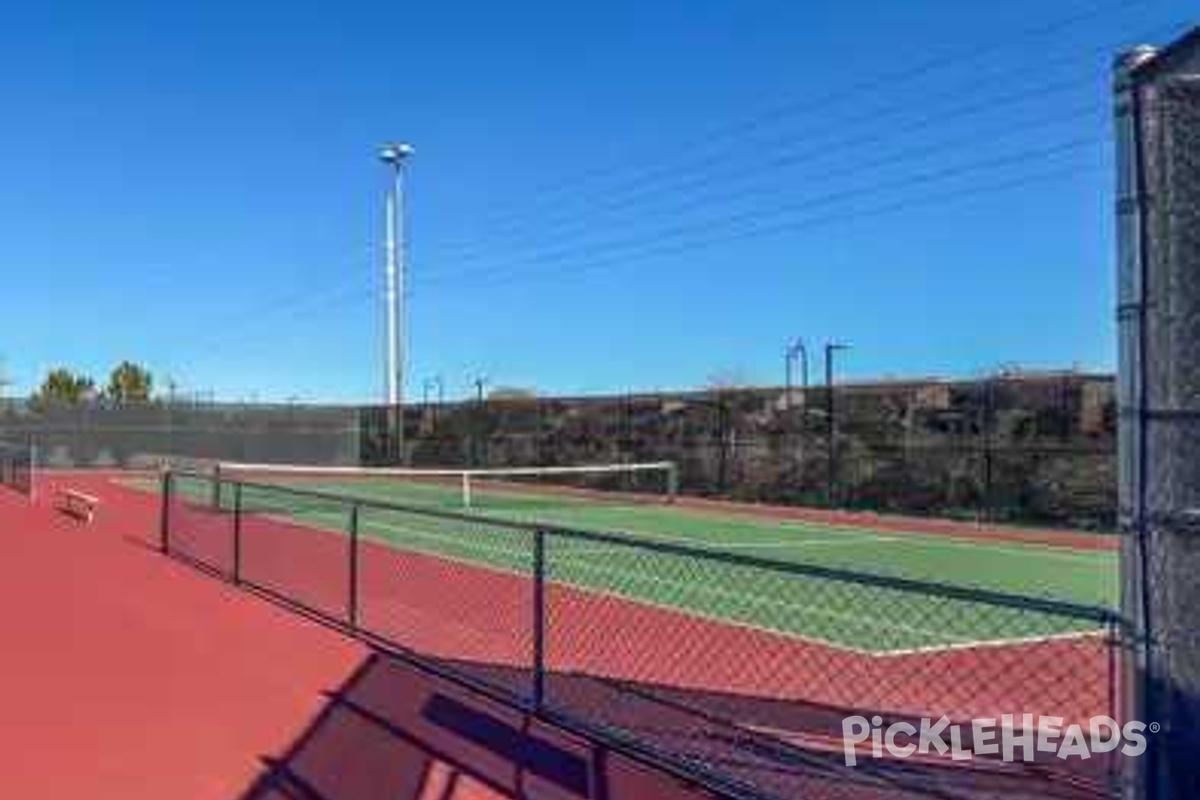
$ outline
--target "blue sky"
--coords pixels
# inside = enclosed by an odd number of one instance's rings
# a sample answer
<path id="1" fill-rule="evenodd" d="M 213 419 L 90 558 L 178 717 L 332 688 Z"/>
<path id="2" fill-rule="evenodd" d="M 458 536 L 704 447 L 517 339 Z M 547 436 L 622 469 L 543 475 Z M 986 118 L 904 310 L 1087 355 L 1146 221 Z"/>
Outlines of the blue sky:
<path id="1" fill-rule="evenodd" d="M 379 142 L 396 137 L 416 144 L 410 177 L 409 395 L 440 373 L 451 397 L 465 392 L 473 376 L 550 393 L 703 386 L 716 376 L 754 382 L 779 382 L 783 347 L 792 336 L 852 343 L 842 363 L 848 377 L 976 374 L 1003 364 L 1108 369 L 1114 360 L 1109 63 L 1116 48 L 1146 39 L 1164 42 L 1189 22 L 1183 0 L 848 3 L 786 0 L 595 0 L 576 2 L 58 2 L 0 7 L 0 366 L 18 393 L 31 390 L 47 367 L 61 364 L 100 375 L 121 358 L 140 360 L 186 389 L 232 398 L 376 399 L 381 393 L 382 168 L 373 155 Z"/>

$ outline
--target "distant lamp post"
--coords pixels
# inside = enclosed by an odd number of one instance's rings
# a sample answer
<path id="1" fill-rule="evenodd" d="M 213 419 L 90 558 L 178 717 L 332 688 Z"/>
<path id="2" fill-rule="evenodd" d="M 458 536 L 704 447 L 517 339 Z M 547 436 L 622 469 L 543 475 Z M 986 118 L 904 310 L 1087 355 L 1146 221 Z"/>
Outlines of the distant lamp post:
<path id="1" fill-rule="evenodd" d="M 837 501 L 836 490 L 837 460 L 835 408 L 834 401 L 833 370 L 834 354 L 839 351 L 849 350 L 849 345 L 841 343 L 827 343 L 824 348 L 825 358 L 826 410 L 827 420 L 827 473 L 826 502 L 829 507 L 833 507 Z"/>
<path id="2" fill-rule="evenodd" d="M 428 410 L 431 404 L 431 389 L 436 389 L 436 393 L 433 408 L 433 422 L 436 427 L 441 406 L 444 402 L 444 384 L 441 374 L 430 378 L 426 378 L 423 382 L 423 406 Z"/>
<path id="3" fill-rule="evenodd" d="M 807 349 L 802 339 L 797 339 L 785 349 L 785 407 L 790 410 L 792 403 L 793 374 L 796 361 L 799 360 L 801 368 L 802 398 L 802 406 L 807 398 L 807 392 L 809 381 L 809 373 Z"/>
<path id="4" fill-rule="evenodd" d="M 803 493 L 804 477 L 804 462 L 806 447 L 806 435 L 808 408 L 809 365 L 807 349 L 803 340 L 799 338 L 785 348 L 785 431 L 791 431 L 793 427 L 792 415 L 793 375 L 796 362 L 799 359 L 802 389 L 801 394 L 801 416 L 799 426 L 799 441 L 795 451 L 796 465 L 796 481 L 800 492 Z"/>
<path id="5" fill-rule="evenodd" d="M 472 463 L 477 466 L 486 463 L 487 459 L 485 430 L 487 425 L 485 403 L 485 387 L 488 383 L 488 379 L 481 375 L 475 378 L 473 382 L 476 392 L 475 422 L 472 449 Z"/>

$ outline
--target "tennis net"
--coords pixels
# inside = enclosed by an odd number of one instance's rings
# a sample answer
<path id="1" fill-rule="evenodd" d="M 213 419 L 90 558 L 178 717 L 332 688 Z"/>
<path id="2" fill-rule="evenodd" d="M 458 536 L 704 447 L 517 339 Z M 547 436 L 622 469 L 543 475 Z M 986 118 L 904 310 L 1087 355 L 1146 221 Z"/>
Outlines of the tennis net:
<path id="1" fill-rule="evenodd" d="M 7 438 L 0 438 L 0 485 L 32 497 L 34 492 L 34 469 L 33 446 L 29 441 Z"/>
<path id="2" fill-rule="evenodd" d="M 211 469 L 219 481 L 280 485 L 295 485 L 361 499 L 451 509 L 507 510 L 536 512 L 545 508 L 603 502 L 624 504 L 673 501 L 678 489 L 677 465 L 673 462 L 653 462 L 495 468 L 410 468 L 325 466 L 216 462 Z"/>

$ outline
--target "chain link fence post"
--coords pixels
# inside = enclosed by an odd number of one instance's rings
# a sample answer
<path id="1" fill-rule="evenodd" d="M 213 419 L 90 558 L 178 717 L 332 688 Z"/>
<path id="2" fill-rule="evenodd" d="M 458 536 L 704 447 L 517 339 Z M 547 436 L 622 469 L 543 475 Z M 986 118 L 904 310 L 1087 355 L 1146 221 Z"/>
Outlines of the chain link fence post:
<path id="1" fill-rule="evenodd" d="M 546 616 L 545 557 L 546 533 L 544 529 L 539 528 L 534 532 L 533 563 L 533 607 L 532 630 L 533 707 L 540 710 L 543 706 L 545 699 L 545 638 Z"/>
<path id="2" fill-rule="evenodd" d="M 235 584 L 240 585 L 242 581 L 242 495 L 243 485 L 239 482 L 233 484 L 233 518 L 232 522 L 233 528 L 233 551 L 232 564 L 233 580 Z M 219 483 L 221 477 L 215 476 L 214 481 Z"/>
<path id="3" fill-rule="evenodd" d="M 170 508 L 172 500 L 173 484 L 173 477 L 170 470 L 163 470 L 161 477 L 160 537 L 160 551 L 165 554 L 170 553 Z"/>
<path id="4" fill-rule="evenodd" d="M 351 503 L 348 521 L 348 576 L 347 619 L 352 630 L 359 630 L 359 547 L 360 503 Z"/>

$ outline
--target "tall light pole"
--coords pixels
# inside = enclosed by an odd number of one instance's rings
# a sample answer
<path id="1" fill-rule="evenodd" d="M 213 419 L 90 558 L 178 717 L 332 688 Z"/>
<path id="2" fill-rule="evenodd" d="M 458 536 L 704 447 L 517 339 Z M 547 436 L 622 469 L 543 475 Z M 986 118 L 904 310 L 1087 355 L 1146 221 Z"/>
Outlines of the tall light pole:
<path id="1" fill-rule="evenodd" d="M 403 313 L 404 293 L 404 208 L 403 185 L 404 162 L 414 153 L 414 148 L 406 143 L 388 143 L 380 149 L 380 158 L 390 168 L 392 181 L 386 200 L 386 326 L 387 330 L 386 401 L 395 417 L 396 442 L 399 458 L 404 459 L 403 373 L 404 369 Z"/>

